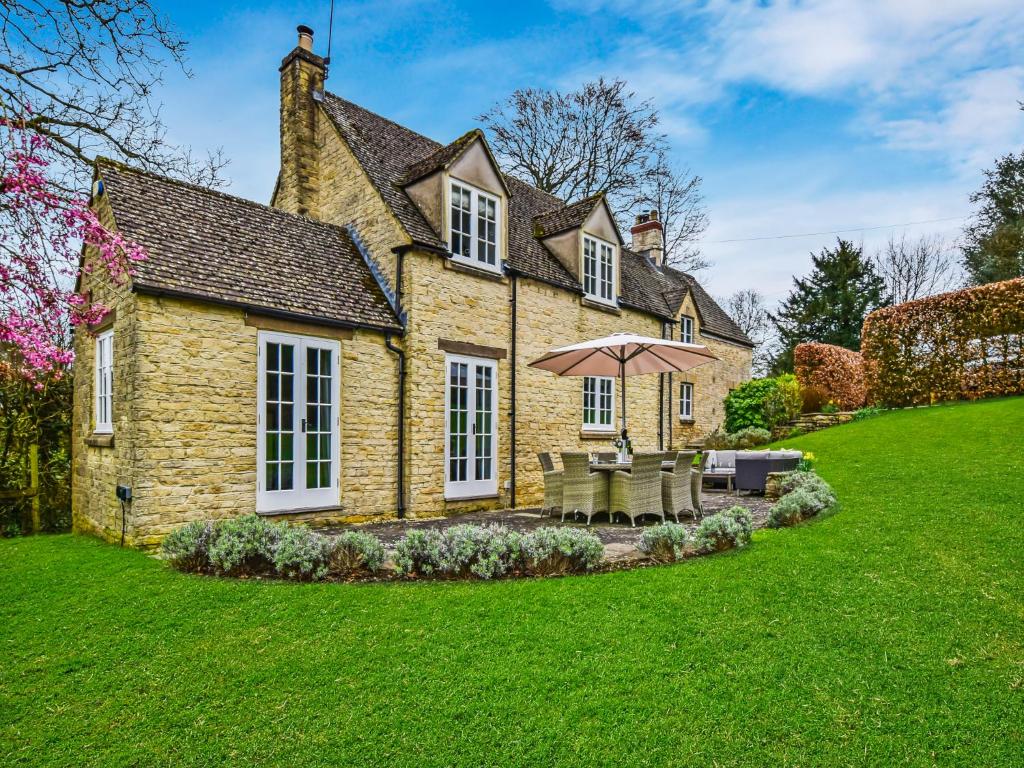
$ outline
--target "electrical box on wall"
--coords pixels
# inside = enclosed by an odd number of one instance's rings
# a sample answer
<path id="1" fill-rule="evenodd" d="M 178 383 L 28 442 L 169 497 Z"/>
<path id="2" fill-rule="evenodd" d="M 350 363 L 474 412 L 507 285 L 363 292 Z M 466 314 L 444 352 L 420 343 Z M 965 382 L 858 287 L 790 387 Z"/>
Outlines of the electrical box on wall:
<path id="1" fill-rule="evenodd" d="M 132 497 L 132 490 L 130 486 L 121 485 L 117 485 L 116 490 L 116 497 L 121 501 L 131 501 Z"/>

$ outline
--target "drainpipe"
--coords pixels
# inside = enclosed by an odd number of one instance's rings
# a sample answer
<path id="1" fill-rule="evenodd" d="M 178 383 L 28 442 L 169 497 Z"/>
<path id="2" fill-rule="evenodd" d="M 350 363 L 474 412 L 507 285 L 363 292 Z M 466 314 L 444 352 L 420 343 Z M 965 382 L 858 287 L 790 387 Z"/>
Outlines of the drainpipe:
<path id="1" fill-rule="evenodd" d="M 668 414 L 668 440 L 670 449 L 674 446 L 673 437 L 674 420 L 672 414 L 672 409 L 671 404 L 675 394 L 673 387 L 673 375 L 670 371 L 668 375 L 669 405 Z M 674 322 L 668 325 L 668 340 L 673 340 L 674 336 Z"/>
<path id="2" fill-rule="evenodd" d="M 516 508 L 516 458 L 517 454 L 516 415 L 516 390 L 517 378 L 516 374 L 517 360 L 517 276 L 513 272 L 510 276 L 511 289 L 510 304 L 511 321 L 510 358 L 510 409 L 509 413 L 510 427 L 510 485 L 509 502 L 511 510 Z"/>
<path id="3" fill-rule="evenodd" d="M 398 519 L 405 519 L 405 492 L 404 481 L 405 459 L 405 408 L 406 356 L 404 351 L 393 343 L 393 333 L 387 333 L 385 337 L 386 348 L 397 355 L 398 369 L 397 415 L 398 420 L 397 481 L 397 500 L 396 511 Z M 395 297 L 396 313 L 403 326 L 407 323 L 402 308 L 402 279 L 404 259 L 404 250 L 396 250 L 396 286 Z"/>
<path id="4" fill-rule="evenodd" d="M 665 387 L 665 373 L 659 374 L 659 383 L 658 432 L 658 439 L 659 451 L 664 451 L 664 419 Z M 662 321 L 661 336 L 664 340 L 666 331 L 665 322 Z"/>

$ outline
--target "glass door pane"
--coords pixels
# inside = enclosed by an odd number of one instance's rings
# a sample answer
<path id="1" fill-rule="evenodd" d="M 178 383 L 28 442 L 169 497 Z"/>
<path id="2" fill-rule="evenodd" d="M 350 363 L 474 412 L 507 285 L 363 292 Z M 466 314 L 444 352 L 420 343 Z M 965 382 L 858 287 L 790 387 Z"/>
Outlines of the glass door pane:
<path id="1" fill-rule="evenodd" d="M 306 383 L 305 434 L 305 488 L 310 489 L 330 488 L 332 482 L 332 437 L 334 422 L 333 405 L 333 359 L 331 350 L 307 345 L 305 379 Z"/>
<path id="2" fill-rule="evenodd" d="M 450 482 L 461 482 L 468 479 L 469 446 L 468 433 L 469 400 L 468 395 L 468 364 L 459 362 L 451 362 L 449 368 L 449 433 L 448 437 L 449 457 L 448 478 Z"/>
<path id="3" fill-rule="evenodd" d="M 294 436 L 295 402 L 294 379 L 295 345 L 268 341 L 266 345 L 265 400 L 265 427 L 264 436 L 265 476 L 266 490 L 271 491 L 290 490 L 294 488 Z"/>
<path id="4" fill-rule="evenodd" d="M 475 480 L 489 480 L 494 476 L 492 451 L 493 439 L 493 371 L 490 365 L 477 365 L 476 370 L 475 405 Z"/>

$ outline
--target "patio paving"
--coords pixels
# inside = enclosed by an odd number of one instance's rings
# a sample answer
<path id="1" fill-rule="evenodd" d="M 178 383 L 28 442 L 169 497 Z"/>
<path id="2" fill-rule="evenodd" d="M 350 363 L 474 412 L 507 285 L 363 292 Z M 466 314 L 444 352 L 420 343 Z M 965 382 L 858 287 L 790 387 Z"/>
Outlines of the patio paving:
<path id="1" fill-rule="evenodd" d="M 637 521 L 637 527 L 631 527 L 627 522 L 610 524 L 605 514 L 595 519 L 589 527 L 582 521 L 572 521 L 568 516 L 563 524 L 558 516 L 541 516 L 539 508 L 529 509 L 484 511 L 437 518 L 396 520 L 385 522 L 328 527 L 321 532 L 331 535 L 348 530 L 359 530 L 374 534 L 387 546 L 391 547 L 411 529 L 443 529 L 460 524 L 501 524 L 518 531 L 526 532 L 542 526 L 559 525 L 587 528 L 597 535 L 605 546 L 605 559 L 610 562 L 639 559 L 640 553 L 636 548 L 643 527 L 659 523 L 660 519 L 649 516 Z M 764 526 L 773 502 L 760 496 L 737 496 L 732 493 L 712 493 L 701 494 L 706 516 L 736 505 L 742 506 L 750 510 L 755 529 Z M 692 531 L 700 521 L 681 517 L 680 522 Z"/>

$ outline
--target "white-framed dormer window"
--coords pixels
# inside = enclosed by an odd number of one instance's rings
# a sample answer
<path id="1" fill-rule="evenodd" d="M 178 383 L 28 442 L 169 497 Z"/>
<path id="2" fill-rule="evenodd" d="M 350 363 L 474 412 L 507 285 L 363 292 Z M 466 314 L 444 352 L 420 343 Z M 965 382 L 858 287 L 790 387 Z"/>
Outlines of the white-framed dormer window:
<path id="1" fill-rule="evenodd" d="M 614 391 L 615 379 L 611 377 L 598 377 L 588 376 L 583 378 L 583 428 L 587 430 L 602 431 L 614 431 Z"/>
<path id="2" fill-rule="evenodd" d="M 689 344 L 694 343 L 694 336 L 693 332 L 694 328 L 694 320 L 692 316 L 682 315 L 680 321 L 680 341 Z"/>
<path id="3" fill-rule="evenodd" d="M 615 304 L 615 246 L 602 240 L 585 235 L 583 239 L 583 284 L 586 297 L 598 301 L 611 304 Z"/>
<path id="4" fill-rule="evenodd" d="M 113 337 L 113 330 L 107 330 L 97 334 L 95 342 L 95 397 L 94 414 L 95 426 L 94 431 L 98 433 L 113 433 L 112 411 Z"/>
<path id="5" fill-rule="evenodd" d="M 693 383 L 684 382 L 680 384 L 679 414 L 681 420 L 693 420 Z"/>
<path id="6" fill-rule="evenodd" d="M 460 181 L 452 181 L 450 189 L 449 242 L 453 259 L 481 268 L 497 272 L 501 269 L 500 258 L 501 204 L 498 198 Z"/>

